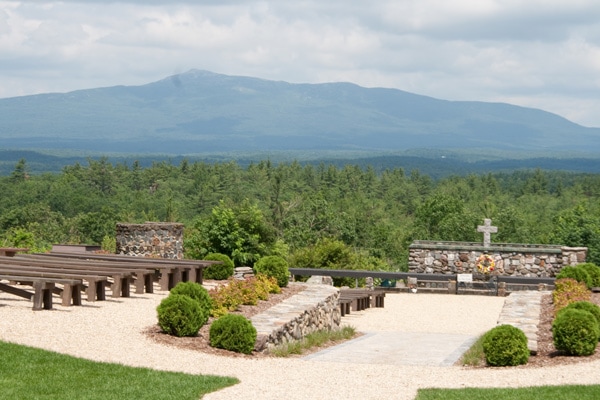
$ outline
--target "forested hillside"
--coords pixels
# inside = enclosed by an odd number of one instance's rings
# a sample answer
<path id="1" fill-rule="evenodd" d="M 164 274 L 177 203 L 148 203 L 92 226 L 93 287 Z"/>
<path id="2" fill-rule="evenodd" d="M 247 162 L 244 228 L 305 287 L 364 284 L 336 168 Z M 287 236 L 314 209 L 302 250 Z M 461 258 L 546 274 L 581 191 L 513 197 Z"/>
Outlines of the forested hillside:
<path id="1" fill-rule="evenodd" d="M 336 166 L 332 164 L 304 165 L 297 162 L 274 164 L 266 160 L 243 167 L 234 162 L 212 163 L 182 161 L 176 165 L 164 161 L 145 168 L 138 163 L 113 165 L 105 159 L 67 166 L 59 174 L 29 174 L 26 160 L 17 161 L 11 174 L 0 178 L 0 246 L 26 246 L 36 250 L 48 249 L 52 243 L 95 243 L 110 246 L 116 222 L 177 221 L 186 225 L 186 257 L 201 257 L 210 251 L 229 254 L 238 265 L 250 265 L 260 257 L 269 254 L 285 255 L 293 266 L 343 267 L 397 270 L 407 268 L 407 246 L 415 239 L 481 241 L 475 227 L 486 218 L 491 218 L 500 231 L 492 237 L 492 242 L 548 243 L 590 247 L 588 261 L 600 263 L 600 175 L 537 170 L 448 177 L 436 180 L 416 170 L 390 169 L 378 172 L 373 168 L 354 165 Z"/>

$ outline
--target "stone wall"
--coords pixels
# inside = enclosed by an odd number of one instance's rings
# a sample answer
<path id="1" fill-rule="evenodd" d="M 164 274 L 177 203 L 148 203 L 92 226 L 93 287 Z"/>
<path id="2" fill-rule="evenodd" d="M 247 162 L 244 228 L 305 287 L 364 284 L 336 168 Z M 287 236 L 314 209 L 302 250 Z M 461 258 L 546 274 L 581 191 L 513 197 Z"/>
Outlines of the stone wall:
<path id="1" fill-rule="evenodd" d="M 585 262 L 588 248 L 582 247 L 574 248 L 570 247 L 551 245 L 495 244 L 485 247 L 480 243 L 428 241 L 415 241 L 409 248 L 409 272 L 418 273 L 447 274 L 477 273 L 477 259 L 483 254 L 488 254 L 494 259 L 497 274 L 505 276 L 536 277 L 554 277 L 559 273 L 563 266 L 574 265 Z"/>
<path id="2" fill-rule="evenodd" d="M 183 224 L 175 223 L 148 222 L 143 224 L 131 224 L 119 223 L 116 227 L 116 238 L 117 254 L 147 257 L 175 259 L 183 259 Z"/>
<path id="3" fill-rule="evenodd" d="M 251 322 L 257 330 L 257 339 L 255 350 L 260 351 L 295 340 L 299 340 L 308 334 L 320 330 L 338 329 L 341 321 L 341 312 L 338 304 L 339 290 L 332 286 L 319 284 L 308 285 L 305 290 L 287 299 L 262 313 L 252 317 Z"/>

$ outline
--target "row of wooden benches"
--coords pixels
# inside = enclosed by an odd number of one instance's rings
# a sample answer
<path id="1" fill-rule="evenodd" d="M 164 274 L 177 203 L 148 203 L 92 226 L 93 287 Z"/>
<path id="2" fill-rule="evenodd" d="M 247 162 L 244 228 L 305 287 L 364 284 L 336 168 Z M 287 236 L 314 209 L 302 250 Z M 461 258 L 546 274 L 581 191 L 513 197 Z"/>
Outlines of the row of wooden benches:
<path id="1" fill-rule="evenodd" d="M 152 293 L 154 281 L 158 280 L 161 290 L 169 290 L 181 281 L 190 281 L 202 283 L 204 269 L 215 263 L 215 261 L 158 259 L 111 255 L 57 253 L 46 253 L 48 254 L 21 255 L 10 257 L 0 257 L 0 280 L 8 282 L 0 282 L 0 290 L 22 297 L 33 300 L 33 310 L 52 309 L 52 293 L 60 294 L 63 306 L 81 305 L 81 292 L 87 293 L 87 301 L 106 300 L 106 287 L 111 287 L 112 297 L 130 297 L 130 285 L 135 285 L 136 293 Z M 33 288 L 33 292 L 15 286 L 16 282 Z"/>
<path id="2" fill-rule="evenodd" d="M 341 289 L 338 301 L 340 307 L 341 315 L 344 316 L 352 311 L 361 311 L 373 307 L 377 307 L 384 308 L 385 292 L 386 291 L 377 289 L 372 290 L 364 289 Z"/>

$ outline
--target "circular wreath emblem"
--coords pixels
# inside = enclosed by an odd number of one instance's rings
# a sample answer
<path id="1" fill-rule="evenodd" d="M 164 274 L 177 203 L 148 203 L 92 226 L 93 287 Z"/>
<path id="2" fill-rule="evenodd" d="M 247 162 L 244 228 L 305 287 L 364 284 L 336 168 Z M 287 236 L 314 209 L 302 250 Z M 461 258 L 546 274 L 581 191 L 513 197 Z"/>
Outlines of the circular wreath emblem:
<path id="1" fill-rule="evenodd" d="M 494 260 L 490 255 L 486 254 L 482 254 L 477 260 L 477 268 L 479 272 L 486 274 L 493 272 L 495 269 L 495 265 L 496 265 Z"/>

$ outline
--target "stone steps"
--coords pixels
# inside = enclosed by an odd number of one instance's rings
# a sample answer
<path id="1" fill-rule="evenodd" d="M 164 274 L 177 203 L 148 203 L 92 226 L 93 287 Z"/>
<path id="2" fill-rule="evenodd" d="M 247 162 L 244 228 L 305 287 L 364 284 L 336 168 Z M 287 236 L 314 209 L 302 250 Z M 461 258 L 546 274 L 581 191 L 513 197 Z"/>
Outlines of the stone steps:
<path id="1" fill-rule="evenodd" d="M 251 322 L 257 331 L 257 339 L 255 350 L 261 351 L 269 347 L 295 340 L 299 340 L 307 334 L 320 329 L 329 329 L 338 327 L 341 319 L 341 313 L 338 305 L 339 289 L 329 285 L 316 284 L 307 286 L 305 290 L 288 298 L 265 311 L 250 318 Z"/>
<path id="2" fill-rule="evenodd" d="M 498 320 L 498 325 L 509 324 L 523 330 L 528 340 L 528 347 L 532 355 L 536 354 L 538 346 L 537 340 L 538 328 L 540 322 L 541 302 L 542 296 L 551 292 L 545 291 L 522 291 L 512 293 L 506 298 L 504 306 Z"/>

